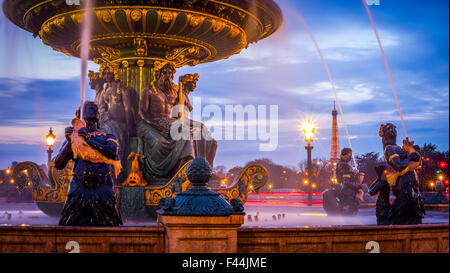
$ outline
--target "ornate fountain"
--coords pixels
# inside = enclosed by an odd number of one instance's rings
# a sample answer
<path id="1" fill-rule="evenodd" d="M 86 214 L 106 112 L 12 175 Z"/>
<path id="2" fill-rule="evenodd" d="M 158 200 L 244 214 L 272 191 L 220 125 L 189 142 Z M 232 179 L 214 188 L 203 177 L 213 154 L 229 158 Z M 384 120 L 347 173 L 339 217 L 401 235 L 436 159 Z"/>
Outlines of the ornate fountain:
<path id="1" fill-rule="evenodd" d="M 278 29 L 282 22 L 282 16 L 279 7 L 271 0 L 182 0 L 178 1 L 160 0 L 94 0 L 92 10 L 94 16 L 90 46 L 90 59 L 101 65 L 111 64 L 120 69 L 122 81 L 136 90 L 140 90 L 154 79 L 154 61 L 172 62 L 176 67 L 218 61 L 239 53 L 249 45 L 270 36 Z M 6 16 L 18 26 L 41 38 L 43 43 L 64 54 L 75 57 L 80 57 L 80 36 L 81 26 L 87 13 L 80 5 L 68 5 L 65 0 L 5 0 L 3 7 Z"/>
<path id="2" fill-rule="evenodd" d="M 239 53 L 250 45 L 273 34 L 282 24 L 281 9 L 271 0 L 91 0 L 89 9 L 84 8 L 85 0 L 78 5 L 67 4 L 77 1 L 55 0 L 4 0 L 3 7 L 4 13 L 14 24 L 30 32 L 56 51 L 75 57 L 80 57 L 81 41 L 81 30 L 87 15 L 91 17 L 92 25 L 89 46 L 89 59 L 101 66 L 99 76 L 92 73 L 91 81 L 95 79 L 108 73 L 114 73 L 115 80 L 119 82 L 117 91 L 129 94 L 129 107 L 125 110 L 131 117 L 132 123 L 140 119 L 139 103 L 145 88 L 155 84 L 155 73 L 167 64 L 175 68 L 190 66 L 222 60 Z M 115 188 L 122 212 L 126 216 L 140 219 L 149 215 L 153 215 L 161 199 L 173 197 L 189 188 L 190 184 L 186 176 L 187 162 L 169 179 L 155 178 L 144 163 L 143 139 L 136 133 L 135 125 L 126 129 L 130 132 L 128 137 L 118 136 L 121 140 L 123 173 L 120 175 Z M 35 163 L 25 162 L 17 164 L 16 179 L 17 183 L 32 183 L 36 202 L 46 205 L 44 212 L 51 215 L 57 215 L 62 205 L 70 175 L 70 169 L 65 170 L 66 176 L 55 175 L 54 162 L 50 163 L 50 175 L 46 176 L 36 169 Z M 244 204 L 250 190 L 257 192 L 267 181 L 267 172 L 263 166 L 252 165 L 245 168 L 230 188 L 215 189 L 228 200 L 239 198 Z M 22 174 L 25 169 L 30 170 L 26 176 Z"/>

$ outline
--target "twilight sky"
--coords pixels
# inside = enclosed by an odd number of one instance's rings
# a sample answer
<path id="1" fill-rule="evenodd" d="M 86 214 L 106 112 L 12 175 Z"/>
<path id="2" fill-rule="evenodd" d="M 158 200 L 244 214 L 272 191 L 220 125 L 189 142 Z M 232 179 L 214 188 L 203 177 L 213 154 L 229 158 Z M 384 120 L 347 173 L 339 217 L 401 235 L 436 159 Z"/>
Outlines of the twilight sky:
<path id="1" fill-rule="evenodd" d="M 339 96 L 355 153 L 382 152 L 378 129 L 380 123 L 391 122 L 397 125 L 400 140 L 404 135 L 394 97 L 376 39 L 361 0 L 336 1 L 332 0 L 275 0 L 284 12 L 285 25 L 272 37 L 251 45 L 239 55 L 218 62 L 179 69 L 176 76 L 188 73 L 200 73 L 200 78 L 195 96 L 201 97 L 203 106 L 214 104 L 224 109 L 226 105 L 278 105 L 278 149 L 268 152 L 259 151 L 260 140 L 220 141 L 215 163 L 230 168 L 261 157 L 271 158 L 277 163 L 293 167 L 306 158 L 303 137 L 299 130 L 300 121 L 310 118 L 316 122 L 317 132 L 314 142 L 313 157 L 328 158 L 331 144 L 331 113 L 334 97 L 327 75 L 312 41 L 298 20 L 299 12 L 308 24 L 325 56 Z M 63 139 L 64 127 L 68 126 L 79 103 L 80 61 L 53 51 L 29 33 L 13 26 L 0 11 L 0 140 L 0 170 L 8 167 L 12 161 L 46 162 L 46 146 L 43 140 L 50 126 L 55 129 L 58 149 Z M 409 137 L 421 145 L 426 142 L 435 143 L 440 150 L 449 150 L 449 9 L 447 0 L 424 1 L 412 0 L 380 0 L 380 6 L 370 6 L 390 67 L 404 116 Z M 348 147 L 348 142 L 339 116 L 340 147 Z M 87 99 L 94 99 L 92 90 Z M 91 69 L 96 69 L 95 64 L 90 64 Z"/>

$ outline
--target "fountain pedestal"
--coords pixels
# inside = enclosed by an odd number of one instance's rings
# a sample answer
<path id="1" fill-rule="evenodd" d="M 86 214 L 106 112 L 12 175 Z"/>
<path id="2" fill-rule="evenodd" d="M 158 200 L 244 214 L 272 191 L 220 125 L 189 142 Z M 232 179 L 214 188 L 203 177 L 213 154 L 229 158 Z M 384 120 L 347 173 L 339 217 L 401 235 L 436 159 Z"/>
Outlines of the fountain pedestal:
<path id="1" fill-rule="evenodd" d="M 158 222 L 162 224 L 166 230 L 165 235 L 165 249 L 166 253 L 233 253 L 237 252 L 237 233 L 238 229 L 244 222 L 245 215 L 243 206 L 239 199 L 233 199 L 230 204 L 218 193 L 210 190 L 206 185 L 212 174 L 210 166 L 204 158 L 198 157 L 193 160 L 187 170 L 187 176 L 193 187 L 189 190 L 179 194 L 174 198 L 166 198 L 161 200 L 158 212 Z"/>
<path id="2" fill-rule="evenodd" d="M 216 216 L 167 216 L 159 215 L 158 221 L 164 225 L 165 229 L 165 253 L 237 253 L 237 230 L 244 222 L 244 215 Z"/>

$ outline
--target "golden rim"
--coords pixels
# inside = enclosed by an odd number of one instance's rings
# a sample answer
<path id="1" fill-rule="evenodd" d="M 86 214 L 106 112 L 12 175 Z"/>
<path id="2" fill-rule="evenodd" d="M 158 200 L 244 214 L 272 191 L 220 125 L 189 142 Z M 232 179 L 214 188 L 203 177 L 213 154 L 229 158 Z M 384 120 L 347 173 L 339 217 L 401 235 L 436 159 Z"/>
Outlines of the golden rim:
<path id="1" fill-rule="evenodd" d="M 265 25 L 253 14 L 252 13 L 241 8 L 237 6 L 227 3 L 215 0 L 210 0 L 211 2 L 224 5 L 233 8 L 242 12 L 253 18 L 259 24 L 261 29 L 261 33 L 264 33 L 264 29 Z M 40 6 L 51 2 L 54 0 L 47 0 L 37 4 L 26 11 L 22 18 L 22 23 L 25 24 L 25 19 L 26 17 L 31 11 Z M 150 9 L 157 6 L 155 6 L 137 6 L 132 8 L 136 9 L 143 8 L 148 8 L 150 7 Z M 267 10 L 262 6 L 258 3 L 257 5 L 266 11 L 270 11 L 270 12 L 273 16 L 273 12 L 269 9 L 270 10 Z M 113 6 L 116 7 L 118 6 Z"/>

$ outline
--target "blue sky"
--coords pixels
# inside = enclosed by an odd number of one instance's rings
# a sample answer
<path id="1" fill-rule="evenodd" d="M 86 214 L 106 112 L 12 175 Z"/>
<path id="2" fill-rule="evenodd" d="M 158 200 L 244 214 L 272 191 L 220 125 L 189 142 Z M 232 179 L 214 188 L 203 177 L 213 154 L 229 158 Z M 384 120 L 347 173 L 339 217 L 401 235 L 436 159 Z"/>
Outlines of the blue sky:
<path id="1" fill-rule="evenodd" d="M 279 147 L 273 152 L 259 152 L 260 141 L 220 141 L 215 164 L 231 167 L 266 156 L 283 165 L 294 166 L 306 157 L 303 138 L 298 129 L 300 120 L 313 118 L 317 126 L 317 135 L 314 144 L 313 157 L 328 158 L 331 142 L 331 113 L 334 97 L 327 75 L 312 41 L 297 19 L 299 12 L 308 23 L 324 54 L 333 77 L 342 106 L 355 153 L 382 152 L 378 132 L 379 124 L 389 122 L 397 124 L 400 139 L 404 135 L 393 94 L 376 39 L 361 0 L 305 0 L 301 1 L 275 0 L 283 10 L 286 24 L 272 37 L 251 45 L 239 55 L 214 63 L 182 68 L 177 71 L 177 76 L 187 73 L 200 73 L 200 79 L 195 94 L 201 97 L 204 104 L 213 103 L 222 107 L 226 104 L 257 105 L 279 105 Z M 0 117 L 0 169 L 6 168 L 13 161 L 33 161 L 40 163 L 46 162 L 46 148 L 44 138 L 50 126 L 56 129 L 57 147 L 63 139 L 63 130 L 69 123 L 79 102 L 80 61 L 53 51 L 26 32 L 10 24 L 1 12 L 0 17 Z M 448 1 L 380 0 L 380 6 L 370 6 L 384 47 L 405 119 L 409 137 L 421 145 L 426 142 L 433 142 L 441 150 L 449 150 L 449 33 Z M 348 146 L 341 119 L 339 119 L 340 148 Z M 93 99 L 93 91 L 88 96 Z"/>

